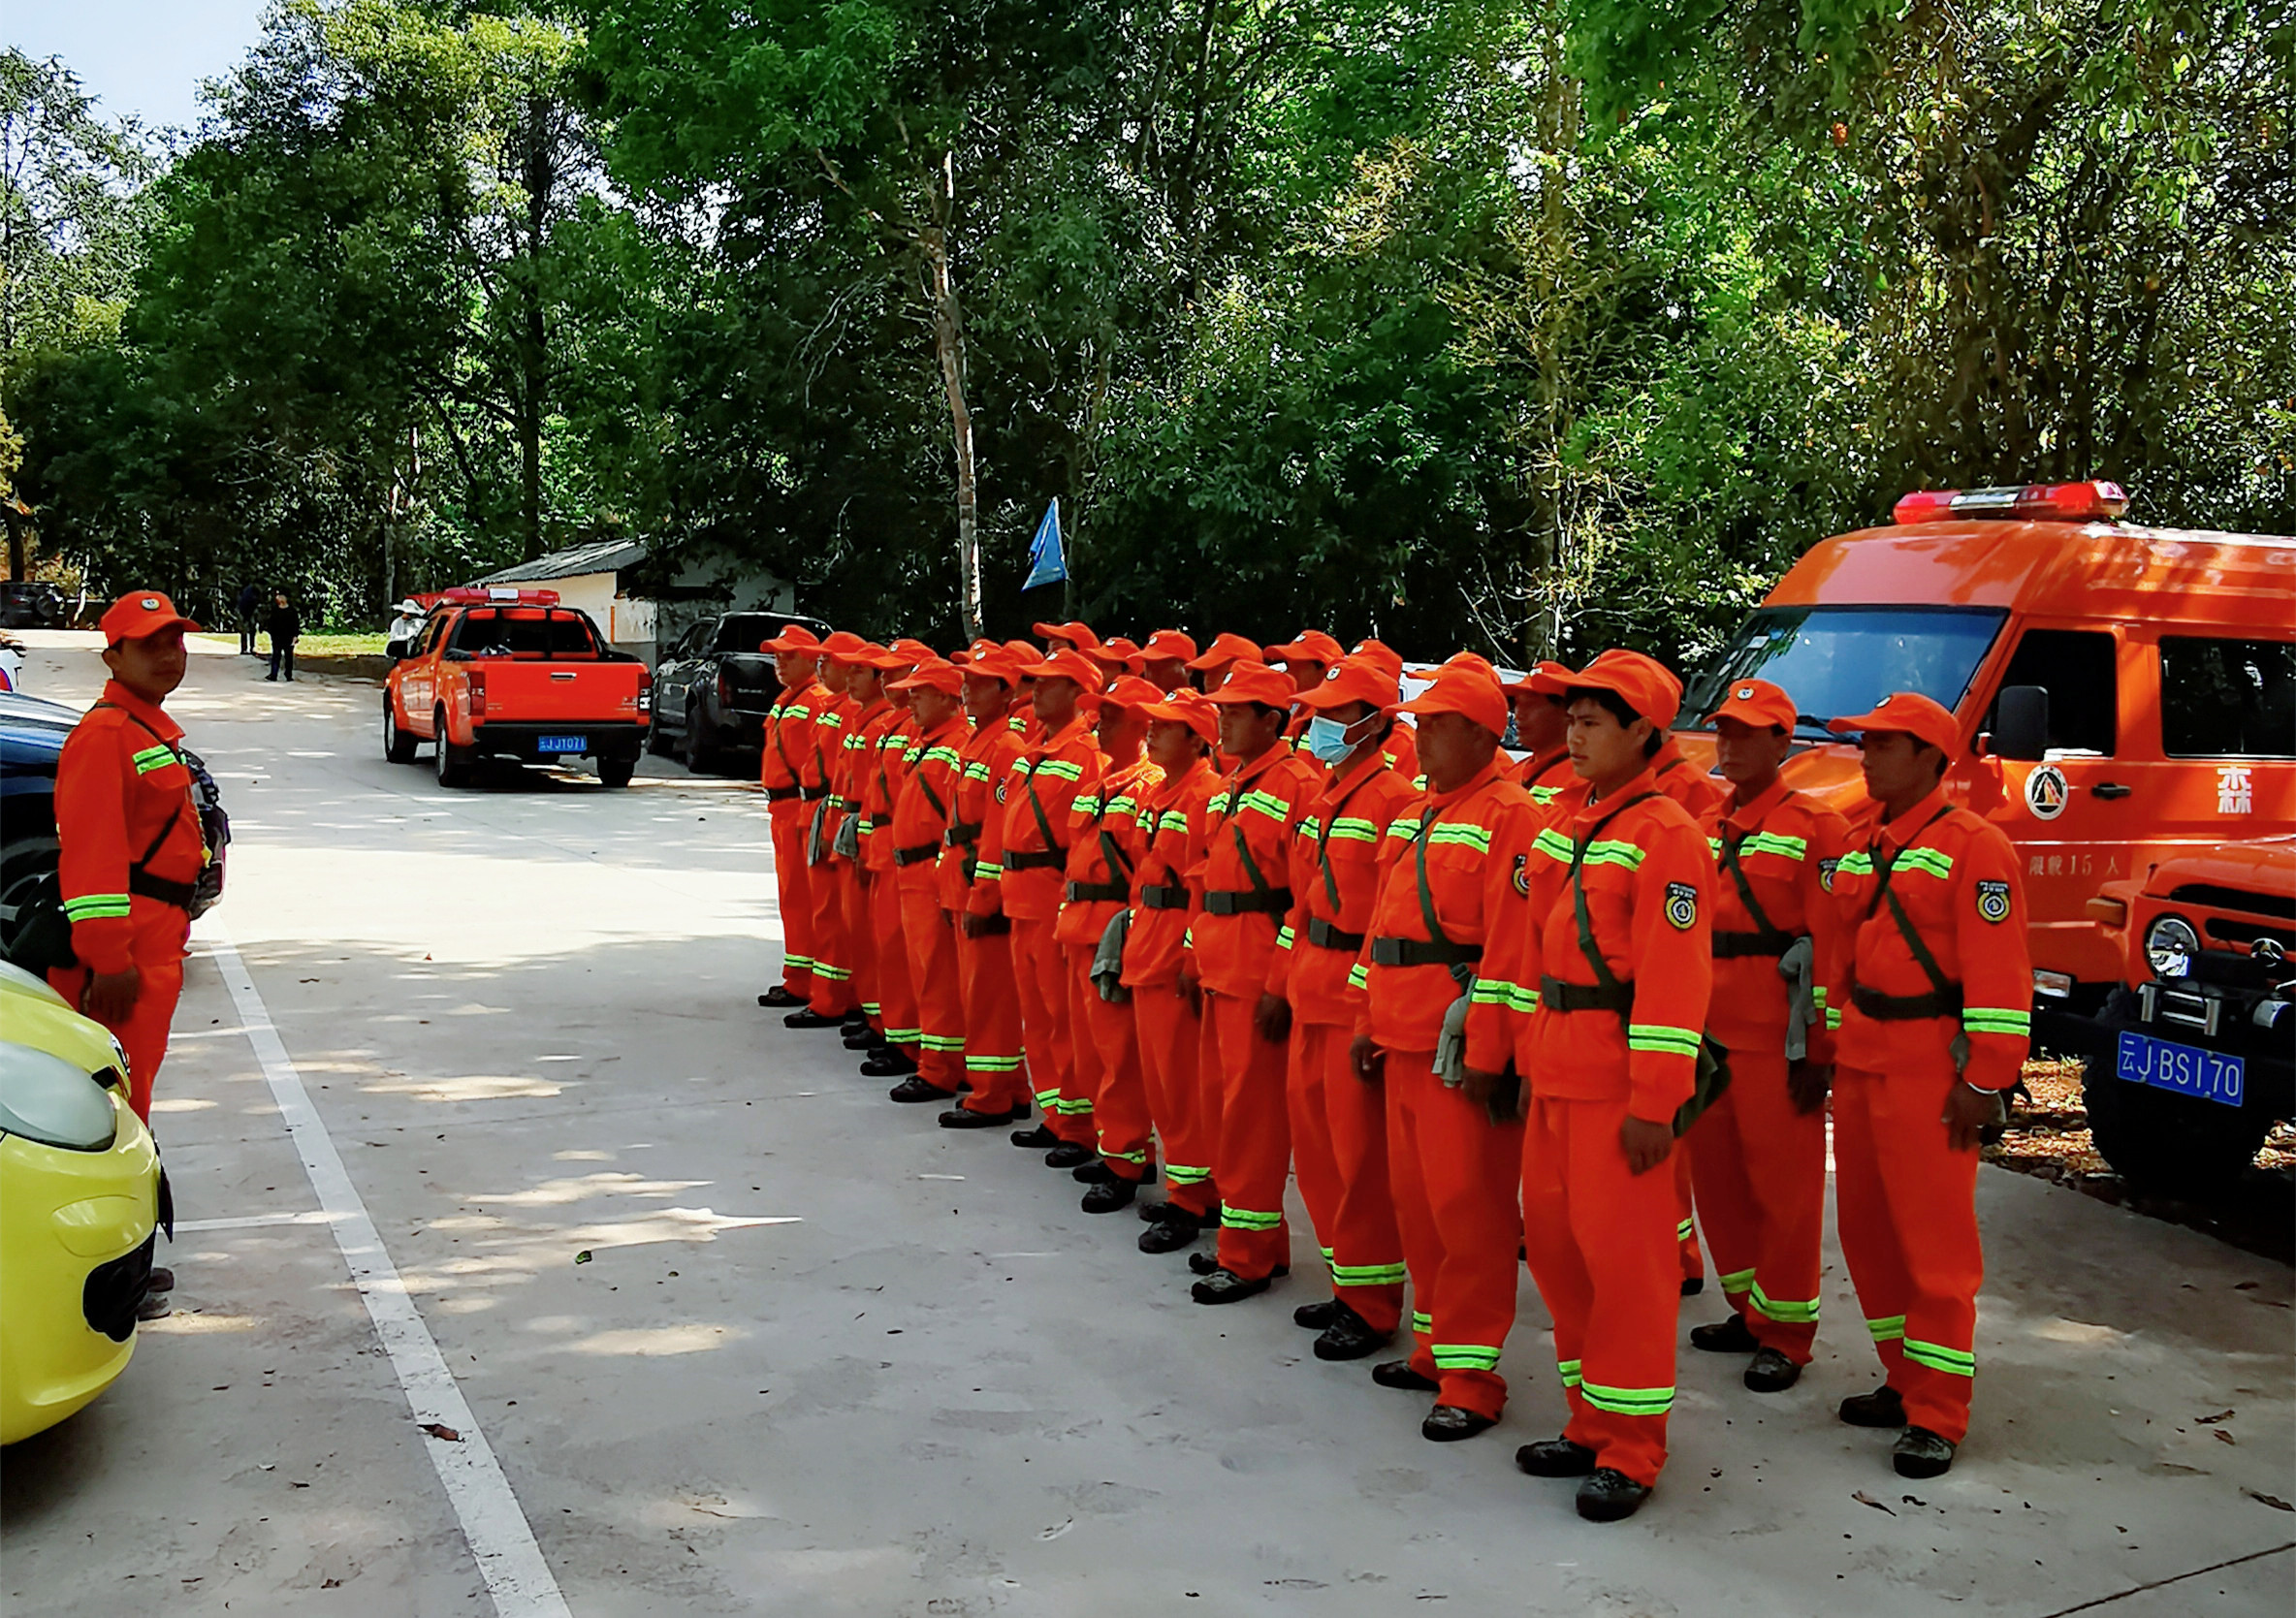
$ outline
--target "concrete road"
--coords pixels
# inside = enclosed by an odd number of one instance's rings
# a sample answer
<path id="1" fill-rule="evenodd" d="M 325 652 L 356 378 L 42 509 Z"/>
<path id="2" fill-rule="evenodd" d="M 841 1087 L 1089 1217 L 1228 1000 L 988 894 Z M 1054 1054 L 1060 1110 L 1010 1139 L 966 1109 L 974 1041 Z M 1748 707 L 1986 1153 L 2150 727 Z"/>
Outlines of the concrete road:
<path id="1" fill-rule="evenodd" d="M 1182 1258 L 1139 1255 L 1134 1220 L 1080 1214 L 1075 1185 L 989 1134 L 950 1135 L 857 1075 L 832 1036 L 786 1031 L 752 1002 L 778 956 L 762 805 L 742 788 L 654 766 L 627 791 L 557 776 L 454 794 L 379 755 L 377 688 L 345 681 L 263 684 L 252 660 L 204 652 L 175 708 L 226 785 L 237 827 L 227 902 L 200 926 L 156 1120 L 181 1211 L 175 1316 L 151 1325 L 126 1377 L 84 1414 L 6 1453 L 0 1602 L 9 1614 L 2272 1614 L 2296 1604 L 2296 1464 L 2289 1270 L 2025 1177 L 1981 1177 L 1992 1270 L 1980 1325 L 1977 1426 L 1949 1478 L 1909 1487 L 1889 1471 L 1888 1438 L 1837 1425 L 1834 1401 L 1877 1380 L 1837 1253 L 1831 1253 L 1820 1358 L 1799 1389 L 1762 1399 L 1737 1385 L 1738 1363 L 1683 1351 L 1673 1463 L 1653 1503 L 1630 1524 L 1596 1529 L 1570 1513 L 1570 1486 L 1518 1476 L 1511 1452 L 1561 1422 L 1546 1317 L 1528 1285 L 1506 1362 L 1515 1400 L 1497 1432 L 1454 1447 L 1419 1438 L 1423 1402 L 1313 1359 L 1289 1312 L 1317 1293 L 1302 1225 L 1296 1274 L 1269 1298 L 1215 1312 L 1189 1303 Z M 30 688 L 84 703 L 100 676 L 85 636 L 37 636 Z M 453 1443 L 418 1424 L 461 1409 Z"/>

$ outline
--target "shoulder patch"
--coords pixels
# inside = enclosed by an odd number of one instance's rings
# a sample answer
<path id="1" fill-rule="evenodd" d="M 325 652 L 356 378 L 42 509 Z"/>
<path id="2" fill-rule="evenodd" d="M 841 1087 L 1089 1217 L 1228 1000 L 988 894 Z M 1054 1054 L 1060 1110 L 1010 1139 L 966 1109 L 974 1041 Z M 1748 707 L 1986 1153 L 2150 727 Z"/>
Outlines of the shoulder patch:
<path id="1" fill-rule="evenodd" d="M 1680 882 L 1668 882 L 1665 901 L 1665 915 L 1669 923 L 1678 931 L 1687 931 L 1693 927 L 1697 918 L 1697 890 L 1694 885 Z"/>
<path id="2" fill-rule="evenodd" d="M 1008 782 L 1006 778 L 999 778 L 994 790 L 994 798 L 997 803 L 1002 804 L 1005 801 Z"/>
<path id="3" fill-rule="evenodd" d="M 1830 894 L 1834 889 L 1835 877 L 1841 863 L 1840 858 L 1829 858 L 1820 860 L 1820 880 L 1822 889 Z"/>
<path id="4" fill-rule="evenodd" d="M 1998 924 L 2007 919 L 2011 909 L 2010 884 L 2004 880 L 1981 879 L 1975 882 L 1975 904 L 1980 917 L 1988 923 Z"/>
<path id="5" fill-rule="evenodd" d="M 1528 854 L 1524 852 L 1518 852 L 1513 857 L 1512 885 L 1518 896 L 1527 898 L 1529 889 L 1527 871 Z"/>

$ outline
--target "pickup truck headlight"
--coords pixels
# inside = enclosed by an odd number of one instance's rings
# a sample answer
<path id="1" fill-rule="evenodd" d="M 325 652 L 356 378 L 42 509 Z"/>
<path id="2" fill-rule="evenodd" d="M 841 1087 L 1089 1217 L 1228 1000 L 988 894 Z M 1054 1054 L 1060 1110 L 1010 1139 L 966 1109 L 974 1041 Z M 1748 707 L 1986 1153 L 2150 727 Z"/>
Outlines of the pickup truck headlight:
<path id="1" fill-rule="evenodd" d="M 2145 935 L 2145 949 L 2154 974 L 2161 978 L 2177 978 L 2189 975 L 2192 957 L 2200 951 L 2201 942 L 2193 927 L 2182 917 L 2164 914 L 2152 924 Z"/>
<path id="2" fill-rule="evenodd" d="M 0 1041 L 0 1131 L 50 1146 L 96 1153 L 110 1149 L 116 1135 L 116 1118 L 108 1090 L 78 1063 L 30 1046 Z"/>

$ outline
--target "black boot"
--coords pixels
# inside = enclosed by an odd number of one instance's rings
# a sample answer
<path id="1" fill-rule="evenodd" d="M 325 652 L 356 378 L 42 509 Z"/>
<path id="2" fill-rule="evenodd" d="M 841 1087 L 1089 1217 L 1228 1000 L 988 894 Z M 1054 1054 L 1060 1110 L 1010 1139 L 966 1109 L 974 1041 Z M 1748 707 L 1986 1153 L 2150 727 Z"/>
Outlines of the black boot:
<path id="1" fill-rule="evenodd" d="M 915 1064 L 896 1049 L 890 1049 L 881 1055 L 873 1055 L 860 1063 L 857 1070 L 861 1075 L 871 1077 L 896 1077 L 914 1074 L 917 1070 Z M 936 1090 L 935 1095 L 945 1095 L 949 1093 Z"/>
<path id="2" fill-rule="evenodd" d="M 1912 1479 L 1933 1478 L 1946 1473 L 1952 1464 L 1959 1446 L 1929 1429 L 1908 1425 L 1898 1439 L 1893 1449 L 1893 1464 L 1897 1475 Z"/>
<path id="3" fill-rule="evenodd" d="M 1002 1126 L 1025 1118 L 1025 1104 L 1007 1112 L 991 1111 L 983 1112 L 961 1106 L 942 1112 L 938 1119 L 941 1127 L 956 1129 L 981 1129 Z"/>
<path id="4" fill-rule="evenodd" d="M 1802 1376 L 1802 1368 L 1781 1351 L 1773 1348 L 1764 1347 L 1758 1350 L 1742 1376 L 1743 1384 L 1750 1390 L 1760 1393 L 1782 1392 L 1794 1386 Z"/>
<path id="5" fill-rule="evenodd" d="M 1596 1471 L 1579 1485 L 1576 1502 L 1578 1514 L 1588 1521 L 1605 1522 L 1621 1520 L 1634 1514 L 1652 1493 L 1650 1486 L 1637 1483 L 1615 1469 L 1603 1468 Z"/>
<path id="6" fill-rule="evenodd" d="M 1882 1429 L 1906 1426 L 1906 1420 L 1902 1397 L 1886 1383 L 1871 1392 L 1843 1399 L 1838 1406 L 1839 1419 L 1848 1424 L 1866 1428 Z"/>
<path id="7" fill-rule="evenodd" d="M 1496 1424 L 1496 1418 L 1458 1407 L 1436 1404 L 1422 1422 L 1422 1437 L 1432 1442 L 1446 1443 L 1462 1441 L 1479 1435 Z"/>
<path id="8" fill-rule="evenodd" d="M 1058 1136 L 1046 1126 L 1040 1123 L 1030 1129 L 1014 1131 L 1010 1138 L 1015 1147 L 1033 1150 L 1044 1150 L 1063 1144 Z"/>
<path id="9" fill-rule="evenodd" d="M 1390 1343 L 1394 1334 L 1375 1331 L 1352 1307 L 1341 1304 L 1329 1323 L 1314 1343 L 1313 1350 L 1317 1358 L 1327 1361 L 1347 1361 L 1365 1357 Z"/>
<path id="10" fill-rule="evenodd" d="M 1191 1295 L 1197 1304 L 1218 1305 L 1240 1301 L 1268 1291 L 1274 1279 L 1272 1275 L 1247 1279 L 1225 1269 L 1216 1269 L 1209 1275 L 1192 1285 Z"/>
<path id="11" fill-rule="evenodd" d="M 814 1012 L 810 1007 L 793 1012 L 783 1018 L 783 1026 L 793 1029 L 815 1029 L 841 1027 L 841 1019 L 830 1015 Z"/>
<path id="12" fill-rule="evenodd" d="M 1105 1160 L 1096 1155 L 1091 1160 L 1075 1165 L 1072 1171 L 1072 1178 L 1083 1185 L 1099 1185 L 1118 1177 Z"/>
<path id="13" fill-rule="evenodd" d="M 1098 1161 L 1098 1153 L 1094 1148 L 1077 1143 L 1064 1141 L 1052 1148 L 1043 1158 L 1046 1167 L 1056 1169 L 1073 1169 L 1089 1161 Z"/>
<path id="14" fill-rule="evenodd" d="M 1195 1217 L 1165 1204 L 1165 1216 L 1149 1224 L 1139 1235 L 1137 1245 L 1142 1253 L 1161 1254 L 1179 1251 L 1195 1245 L 1204 1228 Z"/>
<path id="15" fill-rule="evenodd" d="M 1596 1453 L 1593 1449 L 1559 1436 L 1553 1440 L 1538 1442 L 1519 1447 L 1515 1455 L 1515 1463 L 1519 1471 L 1531 1475 L 1546 1477 L 1585 1477 L 1596 1471 Z"/>
<path id="16" fill-rule="evenodd" d="M 949 1094 L 922 1079 L 921 1075 L 912 1074 L 888 1092 L 890 1100 L 906 1103 L 945 1102 L 951 1098 Z"/>
<path id="17" fill-rule="evenodd" d="M 1302 1328 L 1321 1331 L 1328 1327 L 1345 1307 L 1336 1296 L 1298 1306 L 1293 1313 L 1293 1323 Z"/>
<path id="18" fill-rule="evenodd" d="M 1739 1315 L 1734 1313 L 1724 1320 L 1690 1328 L 1689 1339 L 1691 1347 L 1702 1351 L 1720 1353 L 1754 1353 L 1761 1346 Z"/>
<path id="19" fill-rule="evenodd" d="M 763 1008 L 789 1008 L 800 1007 L 806 1004 L 805 999 L 789 990 L 786 986 L 778 984 L 757 996 L 757 1003 Z"/>
<path id="20" fill-rule="evenodd" d="M 1090 1214 L 1103 1214 L 1115 1212 L 1132 1204 L 1136 1197 L 1137 1182 L 1111 1174 L 1108 1179 L 1091 1186 L 1081 1200 L 1082 1210 Z"/>
<path id="21" fill-rule="evenodd" d="M 1386 1388 L 1407 1391 L 1433 1392 L 1439 1390 L 1440 1382 L 1416 1371 L 1408 1359 L 1398 1359 L 1380 1363 L 1372 1369 L 1371 1376 L 1375 1383 Z"/>

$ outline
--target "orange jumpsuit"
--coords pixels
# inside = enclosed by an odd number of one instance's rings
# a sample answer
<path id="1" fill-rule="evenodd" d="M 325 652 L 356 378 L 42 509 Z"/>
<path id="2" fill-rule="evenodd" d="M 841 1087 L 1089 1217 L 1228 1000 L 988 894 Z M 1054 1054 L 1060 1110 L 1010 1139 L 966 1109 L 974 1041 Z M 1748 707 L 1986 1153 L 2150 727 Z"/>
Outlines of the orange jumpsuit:
<path id="1" fill-rule="evenodd" d="M 893 862 L 892 809 L 907 772 L 907 754 L 917 731 L 913 714 L 907 708 L 889 708 L 869 725 L 867 746 L 859 760 L 861 813 L 860 911 L 854 927 L 868 937 L 867 959 L 871 975 L 863 1006 L 886 1040 L 915 1061 L 920 1032 L 916 996 L 908 959 Z"/>
<path id="2" fill-rule="evenodd" d="M 1290 858 L 1295 824 L 1322 787 L 1323 766 L 1279 745 L 1232 769 L 1207 804 L 1200 865 L 1194 876 L 1189 946 L 1205 998 L 1198 1059 L 1199 1083 L 1219 1083 L 1219 1129 L 1213 1166 L 1223 1204 L 1217 1256 L 1222 1267 L 1246 1280 L 1259 1280 L 1289 1261 L 1289 1237 L 1283 1206 L 1291 1163 L 1285 1043 L 1260 1037 L 1254 1014 L 1268 982 L 1280 928 L 1291 907 Z"/>
<path id="3" fill-rule="evenodd" d="M 1714 985 L 1706 1030 L 1729 1050 L 1733 1081 L 1682 1142 L 1696 1164 L 1697 1210 L 1728 1298 L 1758 1341 L 1807 1365 L 1819 1311 L 1826 1149 L 1825 1109 L 1802 1115 L 1792 1104 L 1787 1087 L 1788 985 L 1777 970 L 1780 957 L 1795 937 L 1809 936 L 1821 963 L 1834 958 L 1835 908 L 1827 886 L 1846 844 L 1848 825 L 1838 812 L 1777 782 L 1751 803 L 1710 815 L 1705 822 L 1709 846 L 1723 863 L 1713 889 Z M 1821 969 L 1805 1059 L 1817 1064 L 1833 1062 Z M 1734 866 L 1762 912 L 1758 922 L 1730 873 Z"/>
<path id="4" fill-rule="evenodd" d="M 1657 789 L 1678 803 L 1701 824 L 1725 807 L 1731 794 L 1727 783 L 1693 767 L 1671 735 L 1650 762 Z M 1704 1270 L 1694 1215 L 1695 1195 L 1695 1157 L 1689 1150 L 1673 1154 L 1672 1162 L 1675 1178 L 1677 1227 L 1681 1277 L 1686 1283 L 1703 1280 Z"/>
<path id="5" fill-rule="evenodd" d="M 93 974 L 114 975 L 135 968 L 141 978 L 139 996 L 125 1020 L 109 1026 L 126 1052 L 131 1106 L 148 1124 L 153 1089 L 182 984 L 192 886 L 205 869 L 207 855 L 190 772 L 175 748 L 184 731 L 164 712 L 112 680 L 96 705 L 76 725 L 59 754 L 54 796 L 60 892 L 79 966 L 49 971 L 50 985 L 77 1008 Z"/>
<path id="6" fill-rule="evenodd" d="M 1535 806 L 1544 810 L 1567 793 L 1583 796 L 1583 783 L 1576 774 L 1566 750 L 1557 749 L 1551 752 L 1527 757 L 1517 765 L 1515 777 L 1528 792 Z"/>
<path id="7" fill-rule="evenodd" d="M 1124 958 L 1123 984 L 1133 991 L 1134 1023 L 1149 1108 L 1161 1146 L 1168 1204 L 1201 1218 L 1218 1204 L 1213 1169 L 1219 1127 L 1217 1086 L 1198 1082 L 1201 1019 L 1178 986 L 1193 898 L 1186 874 L 1201 866 L 1207 803 L 1219 782 L 1207 759 L 1200 760 L 1182 776 L 1162 779 L 1142 801 L 1138 818 L 1140 854 L 1133 878 L 1132 912 Z"/>
<path id="8" fill-rule="evenodd" d="M 960 714 L 913 740 L 905 755 L 890 825 L 877 839 L 886 845 L 900 911 L 902 937 L 916 1003 L 918 1071 L 925 1081 L 953 1095 L 963 1079 L 967 1044 L 964 1001 L 961 987 L 960 943 L 948 909 L 944 907 L 937 863 L 945 858 L 951 814 L 958 798 L 962 767 L 960 748 L 969 742 L 965 720 Z"/>
<path id="9" fill-rule="evenodd" d="M 1097 790 L 1103 759 L 1087 720 L 1080 713 L 1055 735 L 1037 737 L 1010 763 L 998 790 L 999 811 L 991 815 L 980 856 L 983 875 L 995 867 L 995 884 L 976 884 L 970 901 L 974 914 L 1008 916 L 1012 925 L 1011 953 L 1029 1069 L 1047 1126 L 1065 1142 L 1089 1146 L 1095 1143 L 1092 1094 L 1078 1074 L 1077 1032 L 1069 1014 L 1069 963 L 1056 936 L 1068 850 L 1060 841 L 1076 795 Z"/>
<path id="10" fill-rule="evenodd" d="M 1287 1077 L 1294 1174 L 1338 1296 L 1380 1334 L 1391 1334 L 1399 1323 L 1405 1269 L 1390 1187 L 1384 1092 L 1355 1075 L 1349 1049 L 1362 1009 L 1363 991 L 1349 982 L 1368 931 L 1377 889 L 1379 847 L 1387 830 L 1419 796 L 1384 753 L 1361 764 L 1344 763 L 1334 768 L 1306 813 L 1293 843 L 1291 881 L 1294 901 L 1271 964 L 1268 992 L 1286 998 L 1293 1010 Z"/>
<path id="11" fill-rule="evenodd" d="M 851 701 L 844 736 L 832 763 L 834 794 L 828 828 L 834 833 L 849 816 L 855 819 L 856 844 L 866 850 L 866 789 L 872 782 L 877 744 L 900 713 L 881 698 L 866 707 Z M 864 862 L 840 856 L 835 867 L 841 923 L 851 968 L 851 989 L 857 1005 L 873 1031 L 883 1033 L 882 1008 L 877 975 L 875 941 L 867 890 L 861 878 Z"/>
<path id="12" fill-rule="evenodd" d="M 1486 996 L 1484 960 L 1538 818 L 1525 792 L 1495 764 L 1449 794 L 1420 793 L 1382 834 L 1378 894 L 1356 977 L 1368 991 L 1356 1027 L 1383 1054 L 1391 1190 L 1414 1299 L 1412 1368 L 1438 1380 L 1437 1402 L 1496 1419 L 1505 1407 L 1506 1382 L 1496 1370 L 1515 1313 L 1516 1251 L 1523 1235 L 1515 1192 L 1521 1156 L 1521 1125 L 1497 1123 L 1433 1070 L 1441 1030 L 1453 1001 Z M 1424 897 L 1440 925 L 1443 943 L 1427 926 L 1419 872 L 1424 869 Z M 1504 1067 L 1508 1054 L 1492 1045 L 1489 1070 Z"/>
<path id="13" fill-rule="evenodd" d="M 1080 1082 L 1089 1084 L 1098 1151 L 1112 1172 L 1136 1182 L 1151 1170 L 1152 1117 L 1141 1068 L 1132 1004 L 1107 1002 L 1091 980 L 1091 967 L 1107 925 L 1131 903 L 1131 879 L 1142 857 L 1144 841 L 1138 822 L 1141 801 L 1162 781 L 1162 771 L 1144 759 L 1135 759 L 1109 770 L 1097 784 L 1074 797 L 1064 835 L 1068 847 L 1064 899 L 1054 934 L 1068 959 L 1070 1019 Z"/>
<path id="14" fill-rule="evenodd" d="M 1697 823 L 1643 772 L 1605 799 L 1543 822 L 1504 927 L 1514 947 L 1494 952 L 1512 963 L 1470 1019 L 1469 1063 L 1481 1067 L 1512 1051 L 1530 1087 L 1530 1108 L 1522 1154 L 1522 1211 L 1529 1266 L 1553 1321 L 1559 1369 L 1571 1412 L 1564 1436 L 1596 1451 L 1597 1463 L 1648 1486 L 1664 1467 L 1667 1414 L 1673 1405 L 1679 1287 L 1675 1181 L 1665 1165 L 1632 1175 L 1618 1136 L 1627 1117 L 1665 1125 L 1691 1094 L 1711 988 L 1711 860 Z M 1570 874 L 1575 851 L 1583 841 L 1582 878 L 1594 944 L 1619 990 L 1614 1003 L 1581 946 Z"/>
<path id="15" fill-rule="evenodd" d="M 1836 1208 L 1842 1249 L 1889 1383 L 1902 1397 L 1908 1421 L 1958 1444 L 1965 1434 L 1974 1370 L 1973 1332 L 1983 1263 L 1974 1198 L 1979 1153 L 1951 1150 L 1941 1114 L 1957 1083 L 1997 1093 L 2014 1086 L 2028 1049 L 2032 985 L 2025 901 L 2014 850 L 2004 833 L 1936 792 L 1897 820 L 1861 828 L 1863 845 L 1843 857 L 1834 883 L 1843 930 L 1829 982 L 1828 1006 L 1840 1014 L 1834 1104 Z M 1885 895 L 1894 895 L 1944 981 L 1940 994 L 1900 929 Z"/>
<path id="16" fill-rule="evenodd" d="M 982 868 L 988 828 L 1001 812 L 1000 789 L 1022 749 L 1021 738 L 1007 723 L 993 721 L 975 728 L 961 753 L 961 773 L 940 867 L 940 902 L 955 920 L 971 912 L 995 916 L 988 934 L 970 937 L 958 933 L 959 981 L 965 1015 L 965 1074 L 973 1089 L 965 1105 L 976 1111 L 1002 1113 L 1024 1107 L 1029 1092 L 1009 920 L 994 907 L 998 871 Z"/>
<path id="17" fill-rule="evenodd" d="M 844 790 L 845 739 L 855 731 L 858 707 L 848 695 L 825 693 L 822 705 L 815 711 L 813 743 L 819 757 L 819 773 L 828 806 L 822 816 L 819 858 L 811 865 L 809 880 L 813 909 L 813 990 L 810 1004 L 817 1014 L 842 1017 L 859 1008 L 853 986 L 854 965 L 853 941 L 847 930 L 845 891 L 850 880 L 849 863 L 830 849 L 831 837 L 847 807 Z M 807 815 L 809 837 L 814 816 Z"/>
<path id="18" fill-rule="evenodd" d="M 782 981 L 788 992 L 811 1000 L 814 961 L 813 905 L 805 847 L 815 801 L 827 792 L 819 772 L 820 755 L 814 745 L 814 714 L 828 699 L 827 689 L 809 674 L 803 686 L 785 687 L 766 717 L 760 780 L 766 792 L 780 912 L 784 940 Z"/>

